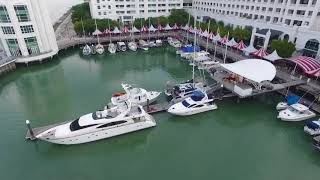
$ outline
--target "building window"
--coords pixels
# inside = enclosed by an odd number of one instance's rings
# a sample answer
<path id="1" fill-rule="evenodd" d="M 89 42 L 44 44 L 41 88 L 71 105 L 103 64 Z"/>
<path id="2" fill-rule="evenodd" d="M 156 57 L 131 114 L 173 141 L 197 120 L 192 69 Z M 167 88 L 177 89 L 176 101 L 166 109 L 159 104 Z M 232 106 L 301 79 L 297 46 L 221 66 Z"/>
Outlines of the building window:
<path id="1" fill-rule="evenodd" d="M 30 33 L 34 32 L 33 26 L 31 25 L 28 25 L 24 26 L 20 26 L 21 31 L 23 34 Z"/>
<path id="2" fill-rule="evenodd" d="M 14 28 L 11 26 L 2 26 L 1 28 L 3 32 L 3 34 L 15 34 Z"/>
<path id="3" fill-rule="evenodd" d="M 9 15 L 5 6 L 0 6 L 0 22 L 3 23 L 10 23 L 11 21 Z"/>
<path id="4" fill-rule="evenodd" d="M 14 7 L 16 14 L 17 17 L 19 22 L 26 22 L 30 21 L 30 18 L 27 7 L 26 5 L 15 5 Z"/>
<path id="5" fill-rule="evenodd" d="M 35 54 L 39 54 L 40 53 L 36 37 L 27 37 L 29 38 L 24 38 L 28 51 L 29 55 Z"/>
<path id="6" fill-rule="evenodd" d="M 19 47 L 19 45 L 17 39 L 6 39 L 6 42 L 9 50 L 12 56 L 21 56 L 21 51 Z"/>

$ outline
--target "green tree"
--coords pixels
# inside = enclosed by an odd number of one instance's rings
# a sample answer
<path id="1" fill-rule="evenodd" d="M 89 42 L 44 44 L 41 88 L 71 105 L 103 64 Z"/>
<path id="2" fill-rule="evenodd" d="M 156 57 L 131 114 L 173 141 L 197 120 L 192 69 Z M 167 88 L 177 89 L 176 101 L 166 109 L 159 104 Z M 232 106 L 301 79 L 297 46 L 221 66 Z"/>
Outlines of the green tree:
<path id="1" fill-rule="evenodd" d="M 133 24 L 137 29 L 141 29 L 144 24 L 146 24 L 146 20 L 143 18 L 138 18 L 134 20 Z"/>
<path id="2" fill-rule="evenodd" d="M 81 3 L 83 4 L 76 5 L 71 8 L 72 16 L 71 14 L 72 22 L 75 23 L 77 21 L 81 21 L 81 19 L 85 20 L 86 19 L 91 19 L 91 17 L 89 3 Z"/>
<path id="3" fill-rule="evenodd" d="M 286 58 L 291 57 L 293 53 L 296 49 L 294 44 L 293 43 L 286 40 L 272 40 L 271 45 L 271 49 L 272 51 L 277 50 L 278 53 L 281 57 Z"/>
<path id="4" fill-rule="evenodd" d="M 188 19 L 189 15 L 185 10 L 181 9 L 172 9 L 170 15 L 168 17 L 169 24 L 172 25 L 176 23 L 178 25 L 184 25 L 188 23 Z M 192 24 L 194 19 L 191 15 L 190 22 L 190 24 Z"/>

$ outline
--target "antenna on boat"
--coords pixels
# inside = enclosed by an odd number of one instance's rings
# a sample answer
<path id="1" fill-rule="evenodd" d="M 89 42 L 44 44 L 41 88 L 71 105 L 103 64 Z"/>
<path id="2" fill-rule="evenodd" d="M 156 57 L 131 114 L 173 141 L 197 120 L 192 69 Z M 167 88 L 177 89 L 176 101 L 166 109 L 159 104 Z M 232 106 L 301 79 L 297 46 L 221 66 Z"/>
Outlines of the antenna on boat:
<path id="1" fill-rule="evenodd" d="M 207 53 L 208 51 L 209 36 L 210 28 L 211 20 L 209 20 L 207 31 L 208 32 L 207 37 L 206 51 Z"/>
<path id="2" fill-rule="evenodd" d="M 216 53 L 217 41 L 215 41 L 214 54 L 214 60 L 215 62 Z M 219 27 L 217 28 L 217 32 L 216 37 L 219 33 Z"/>
<path id="3" fill-rule="evenodd" d="M 109 39 L 110 43 L 112 43 L 111 38 L 111 34 L 110 23 L 110 19 L 108 19 L 108 23 L 109 33 Z"/>
<path id="4" fill-rule="evenodd" d="M 223 60 L 224 64 L 225 64 L 227 52 L 227 44 L 225 42 L 225 48 L 224 59 Z M 228 41 L 229 38 L 229 32 L 228 30 L 227 39 Z"/>
<path id="5" fill-rule="evenodd" d="M 98 44 L 100 44 L 99 34 L 97 33 L 97 36 Z M 96 32 L 99 32 L 96 30 L 98 30 L 97 25 L 97 24 L 96 20 L 95 18 L 95 22 Z"/>
<path id="6" fill-rule="evenodd" d="M 195 73 L 194 70 L 195 72 L 195 67 L 194 60 L 196 53 L 195 54 L 196 50 L 196 45 L 197 33 L 195 29 L 196 29 L 196 19 L 195 17 L 194 24 L 194 49 L 192 61 L 193 61 L 192 64 L 193 65 L 192 76 L 193 84 L 195 84 Z"/>
<path id="7" fill-rule="evenodd" d="M 188 27 L 189 29 L 190 20 L 191 16 L 189 12 L 188 23 L 187 22 Z M 187 28 L 187 45 L 189 42 L 189 33 Z"/>

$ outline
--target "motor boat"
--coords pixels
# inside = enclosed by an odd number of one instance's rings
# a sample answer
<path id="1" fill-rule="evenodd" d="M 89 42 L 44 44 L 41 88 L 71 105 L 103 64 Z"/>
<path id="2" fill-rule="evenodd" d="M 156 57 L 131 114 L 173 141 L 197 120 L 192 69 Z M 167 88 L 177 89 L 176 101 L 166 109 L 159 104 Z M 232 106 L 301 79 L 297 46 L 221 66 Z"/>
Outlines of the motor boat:
<path id="1" fill-rule="evenodd" d="M 186 98 L 192 95 L 193 92 L 198 90 L 205 91 L 207 87 L 204 83 L 200 82 L 193 82 L 193 80 L 190 80 L 179 84 L 173 85 L 167 84 L 167 86 L 165 90 L 165 94 L 166 94 L 169 100 L 174 99 L 176 99 L 177 100 Z"/>
<path id="2" fill-rule="evenodd" d="M 191 60 L 198 58 L 202 56 L 206 56 L 210 55 L 210 53 L 205 51 L 200 51 L 198 52 L 192 53 L 185 56 L 186 59 Z"/>
<path id="3" fill-rule="evenodd" d="M 320 119 L 317 120 L 309 121 L 308 121 L 304 127 L 304 131 L 308 134 L 312 136 L 316 135 L 320 135 Z"/>
<path id="4" fill-rule="evenodd" d="M 148 91 L 142 88 L 133 87 L 132 85 L 128 84 L 121 84 L 123 89 L 124 89 L 125 93 L 119 94 L 119 93 L 111 98 L 111 102 L 116 105 L 116 101 L 119 100 L 123 99 L 128 98 L 128 101 L 132 102 L 131 103 L 140 105 L 144 106 L 148 104 L 148 103 L 150 104 L 154 102 L 160 96 L 161 92 L 153 91 Z"/>
<path id="5" fill-rule="evenodd" d="M 82 54 L 86 56 L 91 54 L 91 49 L 89 45 L 87 44 L 83 47 L 82 52 Z"/>
<path id="6" fill-rule="evenodd" d="M 112 137 L 123 134 L 140 130 L 156 126 L 156 123 L 152 116 L 146 113 L 142 106 L 132 105 L 128 102 L 124 102 L 115 106 L 111 107 L 107 107 L 102 110 L 99 110 L 95 112 L 84 115 L 72 121 L 67 122 L 56 125 L 49 126 L 50 128 L 41 133 L 35 135 L 36 138 L 53 143 L 69 145 L 74 144 L 79 144 L 86 143 L 98 140 Z"/>
<path id="7" fill-rule="evenodd" d="M 191 55 L 195 53 L 195 52 L 199 52 L 200 51 L 200 47 L 198 46 L 187 45 L 187 46 L 181 48 L 180 51 L 181 49 L 180 55 L 182 58 L 186 58 Z"/>
<path id="8" fill-rule="evenodd" d="M 116 49 L 117 49 L 115 44 L 113 43 L 109 43 L 108 47 L 108 51 L 112 54 L 116 53 Z"/>
<path id="9" fill-rule="evenodd" d="M 162 45 L 163 44 L 161 39 L 157 39 L 155 42 L 157 47 L 161 47 Z"/>
<path id="10" fill-rule="evenodd" d="M 170 37 L 167 38 L 169 45 L 170 45 L 176 48 L 181 48 L 182 45 L 180 41 L 174 38 Z"/>
<path id="11" fill-rule="evenodd" d="M 198 65 L 198 69 L 209 69 L 215 66 L 220 63 L 220 62 L 216 60 L 211 60 L 213 61 L 207 61 L 203 62 Z"/>
<path id="12" fill-rule="evenodd" d="M 316 149 L 320 151 L 320 136 L 317 136 L 313 138 L 313 145 Z"/>
<path id="13" fill-rule="evenodd" d="M 278 118 L 284 121 L 300 121 L 312 118 L 316 116 L 316 114 L 310 110 L 309 109 L 309 108 L 302 104 L 296 103 L 291 105 L 286 109 L 281 111 L 280 111 L 278 115 Z"/>
<path id="14" fill-rule="evenodd" d="M 180 116 L 185 116 L 192 115 L 208 111 L 217 109 L 217 105 L 214 102 L 212 98 L 208 98 L 208 96 L 205 92 L 199 91 L 194 91 L 191 96 L 187 98 L 181 102 L 175 104 L 170 107 L 167 111 L 171 114 L 172 114 Z"/>
<path id="15" fill-rule="evenodd" d="M 276 110 L 281 111 L 279 110 L 283 110 L 287 108 L 291 105 L 299 102 L 300 98 L 301 97 L 293 95 L 291 96 L 286 96 L 285 101 L 281 102 L 278 103 L 276 107 Z"/>
<path id="16" fill-rule="evenodd" d="M 96 48 L 94 45 L 91 45 L 91 53 L 94 55 L 97 53 Z"/>
<path id="17" fill-rule="evenodd" d="M 152 47 L 150 48 L 155 47 L 157 46 L 157 45 L 155 41 L 148 41 L 149 47 Z"/>
<path id="18" fill-rule="evenodd" d="M 103 45 L 99 44 L 97 44 L 95 48 L 98 54 L 100 54 L 100 55 L 104 53 L 105 50 Z"/>
<path id="19" fill-rule="evenodd" d="M 146 41 L 142 40 L 139 40 L 139 48 L 140 48 L 146 51 L 149 49 L 149 45 Z"/>
<path id="20" fill-rule="evenodd" d="M 117 42 L 117 50 L 120 51 L 125 52 L 127 49 L 126 44 L 123 42 Z"/>
<path id="21" fill-rule="evenodd" d="M 133 41 L 128 43 L 128 48 L 133 51 L 137 51 L 137 46 L 136 42 Z"/>

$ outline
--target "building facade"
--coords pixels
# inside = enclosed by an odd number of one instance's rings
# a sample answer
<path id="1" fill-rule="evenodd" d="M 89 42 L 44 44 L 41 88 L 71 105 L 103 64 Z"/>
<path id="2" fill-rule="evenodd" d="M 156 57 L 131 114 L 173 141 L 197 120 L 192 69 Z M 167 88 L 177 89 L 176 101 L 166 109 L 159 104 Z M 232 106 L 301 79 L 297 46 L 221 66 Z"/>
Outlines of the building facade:
<path id="1" fill-rule="evenodd" d="M 290 41 L 295 43 L 297 49 L 302 51 L 307 55 L 315 57 L 320 55 L 319 47 L 320 37 L 320 0 L 193 0 L 192 7 L 189 11 L 202 20 L 209 18 L 213 18 L 218 21 L 222 20 L 224 23 L 242 27 L 249 26 L 253 26 L 253 34 L 258 35 L 257 30 L 268 30 L 280 32 L 280 38 L 288 38 Z M 261 36 L 267 39 L 271 37 L 265 37 L 268 33 Z M 251 39 L 251 43 L 253 43 L 254 39 Z"/>
<path id="2" fill-rule="evenodd" d="M 109 18 L 107 19 L 117 20 L 122 22 L 127 23 L 133 22 L 134 19 L 139 18 L 143 18 L 163 16 L 168 16 L 172 9 L 183 9 L 183 0 L 89 0 L 91 14 L 92 18 L 99 19 L 104 19 Z"/>
<path id="3" fill-rule="evenodd" d="M 17 62 L 27 62 L 47 58 L 54 55 L 58 52 L 58 48 L 52 24 L 49 15 L 47 11 L 45 2 L 42 0 L 0 0 L 0 37 L 3 48 L 8 56 L 16 57 Z"/>

